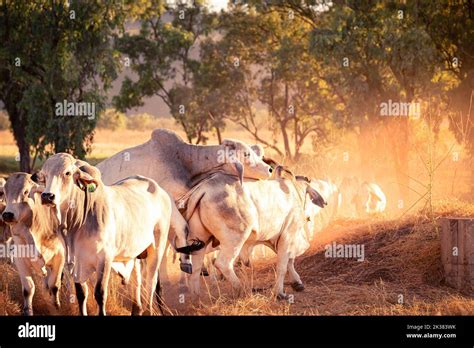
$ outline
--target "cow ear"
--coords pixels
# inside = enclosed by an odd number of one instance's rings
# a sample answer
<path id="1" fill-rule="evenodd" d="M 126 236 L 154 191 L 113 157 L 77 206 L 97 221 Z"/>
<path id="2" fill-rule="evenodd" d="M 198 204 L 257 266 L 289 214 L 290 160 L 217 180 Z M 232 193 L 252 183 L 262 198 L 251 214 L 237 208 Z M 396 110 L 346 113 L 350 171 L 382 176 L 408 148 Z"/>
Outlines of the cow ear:
<path id="1" fill-rule="evenodd" d="M 73 174 L 73 178 L 76 185 L 83 190 L 84 190 L 90 186 L 88 185 L 93 185 L 95 186 L 92 191 L 98 186 L 98 181 L 87 172 L 88 170 L 87 166 L 83 166 L 79 168 L 78 167 L 75 173 Z"/>
<path id="2" fill-rule="evenodd" d="M 255 152 L 258 157 L 262 158 L 264 155 L 264 150 L 262 146 L 258 144 L 255 144 L 251 146 L 251 149 Z"/>
<path id="3" fill-rule="evenodd" d="M 278 165 L 275 169 L 275 175 L 277 178 L 288 179 L 292 180 L 295 178 L 293 173 L 286 167 L 282 165 Z"/>
<path id="4" fill-rule="evenodd" d="M 35 201 L 36 199 L 36 194 L 40 194 L 44 191 L 45 187 L 41 185 L 34 185 L 31 189 L 29 195 L 29 197 Z"/>
<path id="5" fill-rule="evenodd" d="M 237 173 L 239 180 L 239 181 L 242 186 L 243 182 L 244 172 L 244 168 L 241 162 L 237 160 L 236 160 L 232 163 L 234 167 L 234 168 Z"/>
<path id="6" fill-rule="evenodd" d="M 235 141 L 229 139 L 225 139 L 222 141 L 222 145 L 223 145 L 231 150 L 235 150 L 236 149 L 236 145 Z"/>
<path id="7" fill-rule="evenodd" d="M 44 176 L 39 172 L 35 172 L 37 173 L 32 174 L 30 178 L 31 180 L 37 184 L 40 184 L 44 182 Z"/>
<path id="8" fill-rule="evenodd" d="M 278 163 L 274 160 L 268 157 L 263 156 L 262 158 L 263 162 L 264 162 L 269 165 L 274 169 L 281 164 Z"/>
<path id="9" fill-rule="evenodd" d="M 307 185 L 306 192 L 309 195 L 312 202 L 314 204 L 322 208 L 324 208 L 325 205 L 327 205 L 327 203 L 323 197 L 313 188 L 309 185 Z"/>

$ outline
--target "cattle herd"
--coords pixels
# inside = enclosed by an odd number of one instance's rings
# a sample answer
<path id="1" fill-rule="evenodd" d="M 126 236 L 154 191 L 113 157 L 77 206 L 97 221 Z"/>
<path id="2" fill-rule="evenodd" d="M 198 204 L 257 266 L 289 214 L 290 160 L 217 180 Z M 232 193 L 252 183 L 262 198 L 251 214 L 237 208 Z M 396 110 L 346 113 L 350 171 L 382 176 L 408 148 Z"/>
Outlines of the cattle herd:
<path id="1" fill-rule="evenodd" d="M 59 294 L 63 271 L 71 272 L 80 313 L 87 316 L 88 281 L 95 279 L 94 297 L 98 305 L 100 315 L 105 315 L 110 275 L 115 271 L 129 287 L 133 315 L 140 315 L 145 311 L 152 315 L 154 300 L 163 314 L 160 275 L 167 272 L 165 258 L 169 246 L 179 255 L 182 275 L 188 274 L 189 288 L 193 296 L 199 296 L 201 274 L 206 270 L 204 263 L 206 254 L 214 253 L 213 267 L 229 281 L 234 295 L 241 293 L 241 283 L 234 270 L 236 261 L 249 266 L 255 246 L 264 245 L 277 254 L 276 277 L 273 293 L 276 298 L 285 300 L 284 281 L 287 272 L 295 292 L 304 290 L 303 282 L 295 269 L 295 259 L 307 250 L 315 233 L 327 226 L 337 215 L 351 217 L 384 212 L 387 198 L 376 183 L 359 182 L 357 178 L 344 178 L 340 184 L 293 174 L 291 170 L 266 157 L 262 148 L 257 145 L 250 146 L 239 140 L 225 140 L 219 145 L 200 146 L 186 143 L 173 132 L 157 128 L 146 143 L 122 151 L 94 166 L 65 153 L 51 155 L 36 174 L 13 173 L 6 179 L 0 179 L 0 208 L 4 239 L 16 246 L 34 245 L 39 257 L 15 257 L 14 262 L 20 278 L 24 297 L 23 310 L 24 315 L 33 315 L 32 299 L 35 291 L 34 274 L 42 274 L 55 305 L 60 306 Z"/>

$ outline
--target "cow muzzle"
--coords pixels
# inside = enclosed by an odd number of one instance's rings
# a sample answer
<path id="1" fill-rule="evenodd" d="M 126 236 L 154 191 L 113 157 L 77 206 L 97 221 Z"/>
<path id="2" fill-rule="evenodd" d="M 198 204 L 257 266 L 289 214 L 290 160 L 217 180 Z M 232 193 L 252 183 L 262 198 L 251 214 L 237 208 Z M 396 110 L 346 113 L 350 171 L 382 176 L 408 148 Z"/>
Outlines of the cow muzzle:
<path id="1" fill-rule="evenodd" d="M 14 213 L 10 212 L 3 212 L 2 217 L 2 218 L 5 223 L 13 223 L 15 222 L 15 218 Z"/>
<path id="2" fill-rule="evenodd" d="M 54 206 L 55 206 L 55 194 L 47 192 L 43 192 L 42 194 L 41 192 L 41 201 L 43 205 Z"/>

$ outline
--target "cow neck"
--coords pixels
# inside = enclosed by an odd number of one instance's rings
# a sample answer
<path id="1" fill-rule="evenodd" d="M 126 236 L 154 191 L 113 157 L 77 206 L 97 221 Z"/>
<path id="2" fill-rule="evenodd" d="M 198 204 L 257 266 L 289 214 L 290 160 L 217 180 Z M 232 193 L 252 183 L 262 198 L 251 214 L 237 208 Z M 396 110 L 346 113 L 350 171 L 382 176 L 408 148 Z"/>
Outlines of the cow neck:
<path id="1" fill-rule="evenodd" d="M 202 174 L 217 170 L 217 169 L 221 167 L 226 163 L 220 163 L 218 160 L 219 156 L 219 152 L 224 150 L 222 145 L 196 145 L 183 143 L 181 146 L 183 146 L 183 163 L 190 174 L 190 178 L 196 177 Z"/>
<path id="2" fill-rule="evenodd" d="M 38 199 L 34 199 L 34 205 L 32 211 L 32 224 L 30 227 L 30 232 L 36 244 L 37 248 L 45 244 L 43 241 L 50 240 L 56 238 L 57 234 L 58 222 L 50 207 L 43 206 L 39 197 L 36 198 Z M 39 196 L 41 194 L 37 193 L 35 194 Z"/>
<path id="3" fill-rule="evenodd" d="M 82 189 L 74 185 L 73 193 L 69 202 L 73 202 L 74 206 L 68 205 L 65 216 L 62 219 L 68 233 L 73 233 L 83 226 L 87 220 L 87 216 L 90 211 L 93 207 L 95 202 L 96 197 L 101 194 L 103 185 L 101 182 L 93 193 L 87 192 L 87 189 Z"/>

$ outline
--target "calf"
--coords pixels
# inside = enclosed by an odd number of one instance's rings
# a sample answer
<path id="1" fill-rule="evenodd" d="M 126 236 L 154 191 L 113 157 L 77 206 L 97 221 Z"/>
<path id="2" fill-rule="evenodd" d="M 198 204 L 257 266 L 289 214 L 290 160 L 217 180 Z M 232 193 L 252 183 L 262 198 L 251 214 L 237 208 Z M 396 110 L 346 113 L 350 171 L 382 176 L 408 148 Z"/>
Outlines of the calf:
<path id="1" fill-rule="evenodd" d="M 65 260 L 65 246 L 63 240 L 56 233 L 58 224 L 56 219 L 49 209 L 41 204 L 39 186 L 31 180 L 31 175 L 26 173 L 14 173 L 8 179 L 3 189 L 6 199 L 6 206 L 2 214 L 2 218 L 10 227 L 15 250 L 27 253 L 23 255 L 15 255 L 14 262 L 19 274 L 22 286 L 24 299 L 23 314 L 28 315 L 33 315 L 32 301 L 35 290 L 35 286 L 32 274 L 36 271 L 46 275 L 46 285 L 53 297 L 56 307 L 60 308 L 59 293 L 61 278 Z"/>

